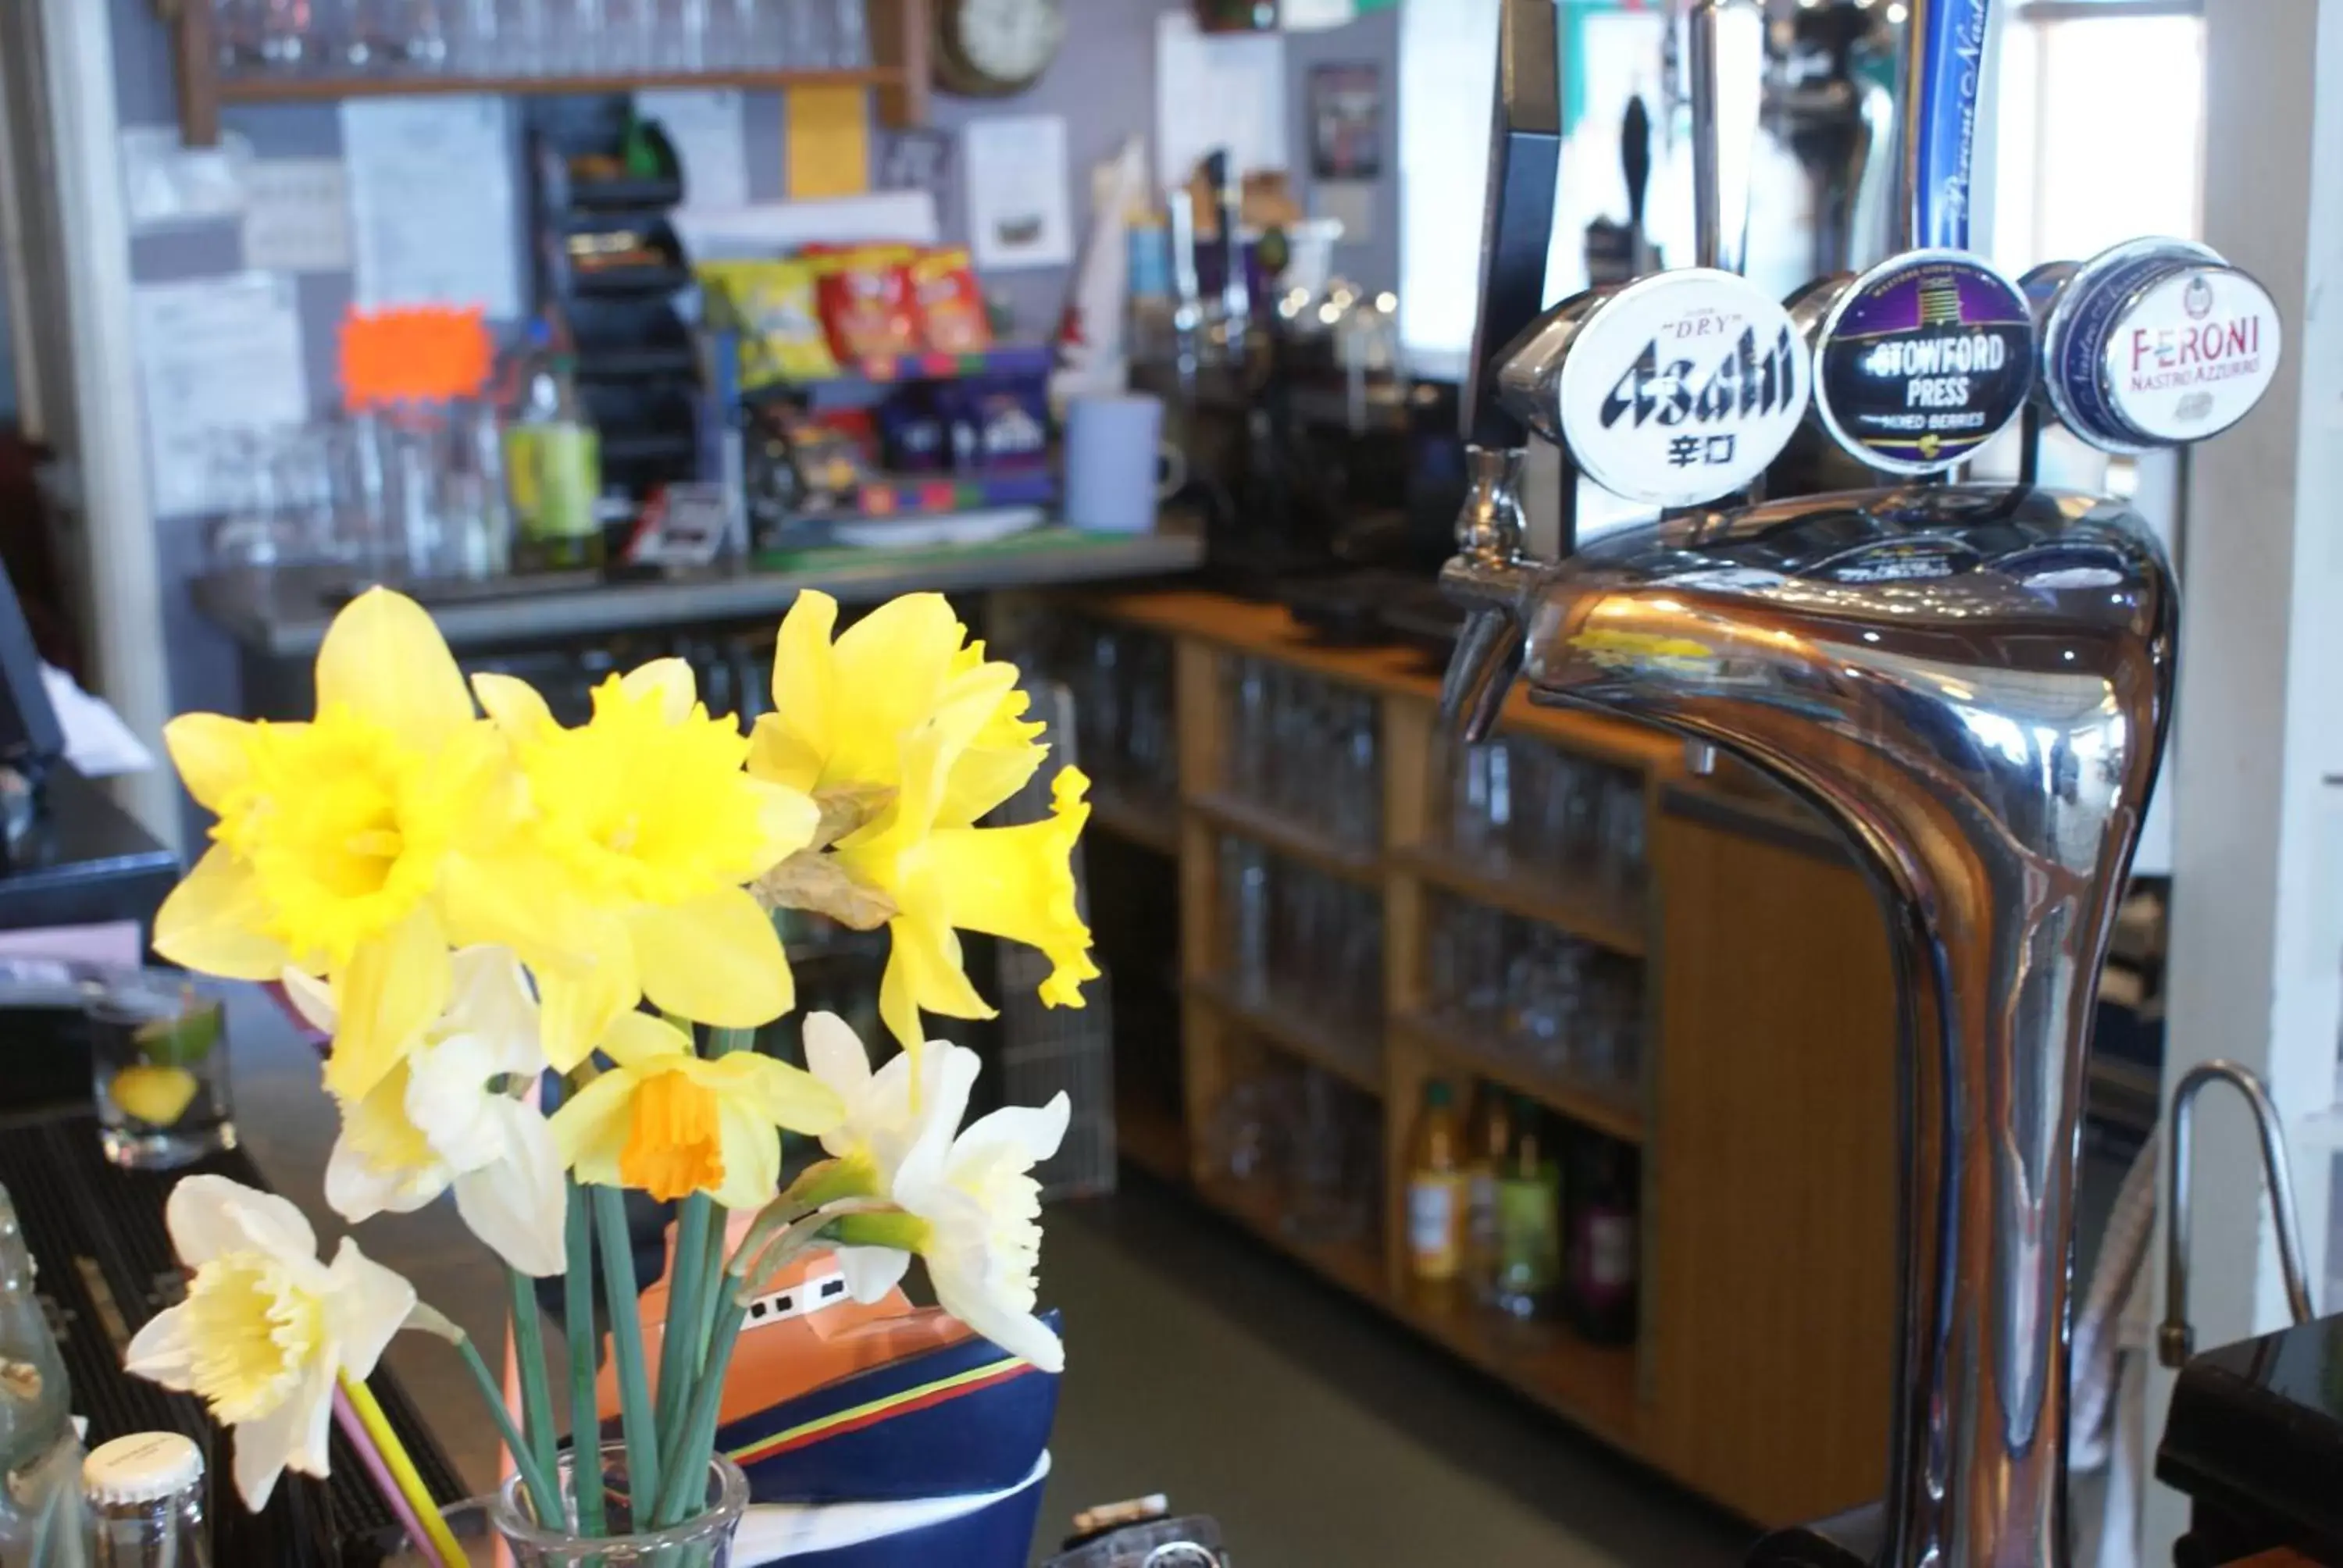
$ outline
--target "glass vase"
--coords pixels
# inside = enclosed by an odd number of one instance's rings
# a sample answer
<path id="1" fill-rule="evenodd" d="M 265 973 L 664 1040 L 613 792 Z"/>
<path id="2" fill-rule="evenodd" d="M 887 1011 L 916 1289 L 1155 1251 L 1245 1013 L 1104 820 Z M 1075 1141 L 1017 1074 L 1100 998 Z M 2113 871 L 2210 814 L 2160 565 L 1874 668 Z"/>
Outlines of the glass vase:
<path id="1" fill-rule="evenodd" d="M 508 1479 L 491 1505 L 491 1524 L 519 1568 L 730 1568 L 732 1547 L 749 1494 L 740 1469 L 722 1452 L 710 1460 L 701 1509 L 682 1523 L 665 1530 L 633 1532 L 625 1444 L 609 1442 L 601 1448 L 599 1473 L 608 1533 L 589 1537 L 576 1533 L 578 1483 L 571 1454 L 561 1457 L 558 1478 L 566 1518 L 542 1523 L 520 1478 Z"/>

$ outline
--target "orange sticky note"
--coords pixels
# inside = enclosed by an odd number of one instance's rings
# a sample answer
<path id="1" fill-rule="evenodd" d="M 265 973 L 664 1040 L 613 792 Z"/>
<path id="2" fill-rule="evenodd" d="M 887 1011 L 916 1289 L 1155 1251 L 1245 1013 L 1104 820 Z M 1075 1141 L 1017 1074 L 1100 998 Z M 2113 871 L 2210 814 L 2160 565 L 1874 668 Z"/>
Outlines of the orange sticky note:
<path id="1" fill-rule="evenodd" d="M 785 156 L 788 196 L 792 199 L 812 199 L 864 195 L 871 188 L 871 167 L 869 91 L 860 86 L 804 85 L 785 92 Z"/>
<path id="2" fill-rule="evenodd" d="M 409 403 L 429 403 L 478 396 L 491 374 L 493 346 L 481 309 L 420 307 L 390 308 L 370 313 L 353 308 L 345 315 L 340 332 L 340 376 L 345 410 L 354 412 Z"/>

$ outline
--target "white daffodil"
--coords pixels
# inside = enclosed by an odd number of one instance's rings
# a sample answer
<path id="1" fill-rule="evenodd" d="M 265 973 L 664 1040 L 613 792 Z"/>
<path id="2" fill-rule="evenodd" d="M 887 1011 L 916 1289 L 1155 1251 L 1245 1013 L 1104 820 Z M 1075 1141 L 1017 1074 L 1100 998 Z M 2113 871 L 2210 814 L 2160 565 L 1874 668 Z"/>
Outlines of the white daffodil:
<path id="1" fill-rule="evenodd" d="M 820 1141 L 839 1169 L 820 1184 L 820 1196 L 891 1196 L 898 1171 L 910 1150 L 932 1130 L 948 1141 L 964 1115 L 981 1062 L 976 1052 L 947 1041 L 928 1041 L 920 1057 L 916 1092 L 911 1052 L 900 1050 L 874 1072 L 865 1046 L 850 1026 L 834 1013 L 820 1012 L 808 1015 L 801 1028 L 806 1061 L 811 1073 L 838 1094 L 845 1111 L 843 1120 Z M 868 1304 L 878 1302 L 900 1281 L 908 1268 L 909 1254 L 892 1247 L 842 1246 L 836 1252 L 854 1299 Z"/>
<path id="2" fill-rule="evenodd" d="M 1063 1370 L 1063 1350 L 1058 1336 L 1032 1314 L 1038 1297 L 1035 1277 L 1041 1239 L 1040 1187 L 1031 1169 L 1056 1153 L 1070 1121 L 1070 1101 L 1062 1091 L 1042 1109 L 1007 1107 L 978 1120 L 951 1139 L 947 1126 L 931 1126 L 905 1155 L 893 1184 L 892 1200 L 917 1225 L 919 1246 L 940 1306 L 991 1342 L 1051 1373 Z"/>
<path id="3" fill-rule="evenodd" d="M 356 1104 L 345 1104 L 343 1127 L 324 1174 L 328 1205 L 353 1223 L 382 1212 L 413 1212 L 452 1188 L 459 1214 L 469 1229 L 517 1271 L 542 1278 L 566 1268 L 564 1165 L 546 1118 L 534 1102 L 534 1088 L 545 1067 L 538 1010 L 517 959 L 502 947 L 471 947 L 452 955 L 453 991 L 447 1010 Z M 287 970 L 284 985 L 296 1006 L 315 1027 L 332 1033 L 336 1017 L 327 987 L 299 971 Z"/>
<path id="4" fill-rule="evenodd" d="M 347 1238 L 329 1266 L 319 1261 L 313 1230 L 290 1202 L 216 1176 L 197 1175 L 179 1181 L 166 1204 L 166 1224 L 180 1261 L 193 1270 L 184 1302 L 156 1316 L 135 1336 L 125 1356 L 128 1372 L 204 1399 L 215 1419 L 236 1427 L 234 1474 L 245 1503 L 256 1512 L 264 1506 L 286 1467 L 318 1478 L 328 1474 L 327 1437 L 337 1376 L 364 1379 L 416 1307 L 416 1291 L 404 1278 L 369 1260 Z"/>

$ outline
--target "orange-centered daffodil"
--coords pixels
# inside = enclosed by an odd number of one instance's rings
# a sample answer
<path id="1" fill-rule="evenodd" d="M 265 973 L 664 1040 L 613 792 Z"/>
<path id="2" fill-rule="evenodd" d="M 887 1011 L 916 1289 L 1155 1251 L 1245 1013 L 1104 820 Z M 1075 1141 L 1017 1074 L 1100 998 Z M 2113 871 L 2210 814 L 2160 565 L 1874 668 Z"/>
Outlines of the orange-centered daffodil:
<path id="1" fill-rule="evenodd" d="M 210 848 L 158 912 L 155 946 L 163 956 L 198 971 L 241 979 L 276 980 L 287 966 L 328 977 L 343 1026 L 327 1069 L 327 1085 L 347 1100 L 365 1095 L 396 1063 L 412 1038 L 446 1006 L 450 981 L 440 890 L 450 852 L 487 832 L 501 797 L 501 761 L 494 733 L 479 720 L 449 650 L 419 605 L 379 588 L 353 599 L 330 626 L 316 660 L 317 717 L 307 723 L 247 722 L 199 712 L 166 726 L 166 743 L 192 796 L 216 815 Z"/>
<path id="2" fill-rule="evenodd" d="M 839 1095 L 808 1072 L 749 1050 L 709 1060 L 698 1058 L 684 1033 L 646 1014 L 628 1012 L 614 1022 L 599 1047 L 618 1065 L 595 1078 L 555 1113 L 550 1124 L 558 1146 L 579 1182 L 635 1188 L 664 1201 L 704 1191 L 728 1209 L 756 1209 L 778 1191 L 781 1128 L 815 1137 L 831 1131 L 844 1115 Z"/>
<path id="3" fill-rule="evenodd" d="M 501 855 L 462 862 L 451 893 L 451 910 L 469 940 L 505 942 L 527 960 L 540 987 L 547 1055 L 557 1070 L 575 1068 L 606 1030 L 646 995 L 665 1012 L 726 1027 L 755 1027 L 789 1010 L 794 995 L 785 954 L 767 916 L 743 885 L 812 840 L 820 813 L 804 793 L 742 772 L 749 744 L 729 719 L 713 718 L 697 699 L 691 669 L 680 660 L 660 659 L 595 689 L 591 721 L 573 729 L 558 725 L 535 690 L 513 678 L 481 674 L 474 687 L 509 745 L 526 802 L 526 827 Z"/>
<path id="4" fill-rule="evenodd" d="M 1051 819 L 1011 828 L 976 828 L 976 822 L 1024 785 L 1047 756 L 1013 665 L 989 660 L 939 595 L 910 595 L 882 607 L 832 640 L 837 607 L 826 595 L 802 593 L 779 630 L 773 685 L 775 711 L 758 721 L 749 768 L 756 774 L 812 793 L 872 785 L 894 791 L 887 809 L 833 847 L 840 868 L 894 902 L 890 958 L 881 986 L 881 1016 L 909 1050 L 923 1044 L 922 1010 L 969 1019 L 993 1015 L 965 975 L 958 930 L 978 930 L 1041 948 L 1054 965 L 1040 993 L 1046 1005 L 1081 1006 L 1081 984 L 1098 974 L 1077 903 L 1071 853 L 1088 816 L 1085 777 L 1071 767 L 1058 775 Z"/>

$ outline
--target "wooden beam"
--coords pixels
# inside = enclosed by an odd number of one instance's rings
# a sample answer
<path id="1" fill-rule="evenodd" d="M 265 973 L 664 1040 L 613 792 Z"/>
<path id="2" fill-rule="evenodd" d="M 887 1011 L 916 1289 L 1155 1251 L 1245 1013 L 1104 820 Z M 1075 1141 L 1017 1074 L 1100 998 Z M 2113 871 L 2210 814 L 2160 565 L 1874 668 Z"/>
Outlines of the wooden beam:
<path id="1" fill-rule="evenodd" d="M 174 67 L 179 103 L 183 141 L 188 146 L 216 146 L 220 137 L 220 101 L 216 38 L 210 0 L 176 0 L 176 15 L 172 18 Z"/>
<path id="2" fill-rule="evenodd" d="M 930 0 L 866 0 L 873 64 L 888 75 L 877 94 L 880 123 L 892 129 L 909 129 L 924 125 L 928 119 L 932 73 L 931 53 L 932 38 Z"/>

